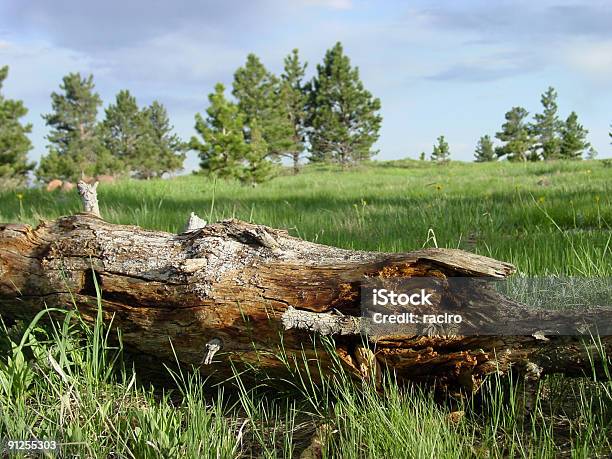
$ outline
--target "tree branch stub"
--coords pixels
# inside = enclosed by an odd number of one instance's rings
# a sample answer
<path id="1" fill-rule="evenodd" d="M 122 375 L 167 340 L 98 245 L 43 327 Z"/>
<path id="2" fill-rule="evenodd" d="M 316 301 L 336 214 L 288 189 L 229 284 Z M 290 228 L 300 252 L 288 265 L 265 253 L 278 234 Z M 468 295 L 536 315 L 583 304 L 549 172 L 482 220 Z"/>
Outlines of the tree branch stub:
<path id="1" fill-rule="evenodd" d="M 206 221 L 201 218 L 196 214 L 193 212 L 191 212 L 190 216 L 186 225 L 184 229 L 183 228 L 183 233 L 194 231 L 203 228 L 207 225 L 207 221 Z"/>
<path id="2" fill-rule="evenodd" d="M 85 212 L 91 213 L 98 217 L 101 217 L 99 209 L 97 194 L 97 187 L 99 182 L 96 182 L 92 185 L 89 184 L 82 180 L 77 183 L 77 188 L 82 201 L 83 207 Z"/>

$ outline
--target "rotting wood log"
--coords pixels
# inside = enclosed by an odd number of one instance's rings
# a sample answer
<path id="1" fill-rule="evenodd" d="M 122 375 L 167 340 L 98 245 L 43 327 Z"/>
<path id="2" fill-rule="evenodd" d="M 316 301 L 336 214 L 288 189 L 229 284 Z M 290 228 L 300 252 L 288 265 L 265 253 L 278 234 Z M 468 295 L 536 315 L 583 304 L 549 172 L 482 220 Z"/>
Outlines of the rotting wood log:
<path id="1" fill-rule="evenodd" d="M 360 322 L 361 283 L 365 279 L 389 280 L 431 276 L 443 280 L 458 276 L 503 278 L 513 273 L 513 265 L 455 249 L 425 249 L 407 253 L 384 253 L 346 250 L 312 243 L 291 236 L 285 231 L 232 219 L 210 224 L 192 216 L 185 232 L 176 234 L 108 223 L 91 211 L 44 222 L 34 228 L 25 224 L 0 224 L 0 315 L 6 318 L 28 320 L 45 307 L 72 308 L 73 300 L 85 321 L 94 322 L 97 308 L 94 276 L 101 289 L 104 318 L 120 329 L 123 342 L 136 356 L 164 373 L 163 362 L 173 362 L 176 356 L 183 365 L 195 365 L 205 375 L 217 381 L 231 377 L 236 368 L 258 368 L 271 377 L 287 378 L 288 372 L 285 359 L 312 366 L 311 372 L 316 378 L 319 368 L 328 369 L 338 359 L 355 375 L 380 377 L 380 367 L 388 367 L 401 379 L 436 383 L 469 391 L 477 389 L 486 375 L 518 368 L 528 379 L 555 372 L 571 375 L 591 374 L 590 355 L 598 366 L 601 356 L 592 342 L 583 336 L 505 336 L 427 335 L 407 333 L 364 335 Z M 553 320 L 486 289 L 478 296 L 480 309 L 489 311 L 478 326 L 484 327 L 511 318 L 529 321 Z M 471 307 L 458 291 L 449 291 L 435 302 L 434 310 L 439 311 L 449 302 Z M 333 336 L 332 351 L 314 347 L 312 341 L 319 335 Z M 600 341 L 610 355 L 612 340 L 606 335 Z"/>

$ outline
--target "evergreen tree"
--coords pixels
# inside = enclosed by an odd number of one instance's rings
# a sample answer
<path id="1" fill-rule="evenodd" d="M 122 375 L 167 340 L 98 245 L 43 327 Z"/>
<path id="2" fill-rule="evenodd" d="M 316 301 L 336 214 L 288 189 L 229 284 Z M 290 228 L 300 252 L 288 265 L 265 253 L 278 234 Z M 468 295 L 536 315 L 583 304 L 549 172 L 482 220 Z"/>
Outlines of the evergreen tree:
<path id="1" fill-rule="evenodd" d="M 559 119 L 557 113 L 558 108 L 557 103 L 557 94 L 554 88 L 550 87 L 541 97 L 541 101 L 543 108 L 543 113 L 534 114 L 534 122 L 531 126 L 531 133 L 535 142 L 534 151 L 538 153 L 541 158 L 545 160 L 559 158 L 561 143 L 560 134 L 563 124 Z"/>
<path id="2" fill-rule="evenodd" d="M 419 156 L 419 160 L 424 161 L 426 160 L 426 155 L 424 151 L 422 151 Z"/>
<path id="3" fill-rule="evenodd" d="M 143 114 L 147 122 L 147 151 L 146 156 L 141 163 L 140 168 L 136 167 L 137 174 L 145 177 L 158 176 L 182 169 L 188 147 L 173 131 L 173 127 L 170 123 L 166 108 L 159 101 L 154 101 L 151 105 L 143 110 Z"/>
<path id="4" fill-rule="evenodd" d="M 108 106 L 105 111 L 105 118 L 101 125 L 102 138 L 106 147 L 110 152 L 126 169 L 131 170 L 136 164 L 142 155 L 141 151 L 144 147 L 143 140 L 146 128 L 145 120 L 140 111 L 135 98 L 128 90 L 121 90 L 116 96 L 115 103 Z"/>
<path id="5" fill-rule="evenodd" d="M 20 186 L 24 183 L 27 177 L 27 173 L 34 168 L 34 163 L 28 162 L 27 153 L 31 150 L 32 146 L 28 136 L 32 128 L 31 124 L 22 124 L 19 120 L 27 114 L 27 110 L 22 101 L 9 99 L 5 98 L 2 93 L 2 89 L 3 83 L 8 75 L 8 66 L 0 67 L 0 180 L 5 180 L 15 182 Z"/>
<path id="6" fill-rule="evenodd" d="M 494 161 L 497 159 L 492 139 L 489 135 L 483 135 L 479 140 L 476 146 L 475 153 L 475 162 L 485 162 Z"/>
<path id="7" fill-rule="evenodd" d="M 60 86 L 62 93 L 52 93 L 52 113 L 42 116 L 51 130 L 47 138 L 49 142 L 49 154 L 42 158 L 37 173 L 38 178 L 42 180 L 48 180 L 56 178 L 67 180 L 77 180 L 82 174 L 91 175 L 107 173 L 113 173 L 121 169 L 122 164 L 114 158 L 104 146 L 100 139 L 101 135 L 96 119 L 98 107 L 102 104 L 98 94 L 94 92 L 93 75 L 83 79 L 79 73 L 71 73 L 63 78 L 63 82 Z"/>
<path id="8" fill-rule="evenodd" d="M 185 157 L 185 145 L 173 132 L 165 107 L 156 101 L 150 106 L 144 109 L 139 109 L 136 99 L 126 90 L 122 90 L 117 94 L 115 104 L 111 104 L 105 111 L 106 115 L 101 127 L 104 143 L 113 156 L 124 165 L 127 170 L 137 177 L 146 179 L 161 175 L 181 168 Z"/>
<path id="9" fill-rule="evenodd" d="M 245 122 L 251 122 L 254 120 L 262 121 L 268 117 L 268 111 L 275 94 L 275 88 L 278 82 L 274 75 L 269 72 L 257 56 L 251 53 L 247 57 L 246 63 L 235 72 L 234 77 L 232 93 L 238 102 L 238 107 L 245 117 Z"/>
<path id="10" fill-rule="evenodd" d="M 327 51 L 322 64 L 317 65 L 317 74 L 307 87 L 310 92 L 308 122 L 312 161 L 329 160 L 337 162 L 345 166 L 352 162 L 368 159 L 377 152 L 372 151 L 372 146 L 378 138 L 382 118 L 379 113 L 381 107 L 380 100 L 374 97 L 364 87 L 359 77 L 358 68 L 351 67 L 350 60 L 344 53 L 342 45 L 338 42 L 333 48 Z"/>
<path id="11" fill-rule="evenodd" d="M 279 80 L 267 70 L 256 55 L 249 53 L 245 66 L 240 68 L 235 72 L 232 92 L 238 103 L 238 107 L 245 116 L 245 140 L 250 141 L 250 132 L 248 126 L 256 124 L 260 127 L 263 137 L 267 144 L 269 157 L 277 158 L 294 148 L 293 134 L 294 130 L 288 113 L 286 104 L 278 102 L 281 97 L 281 86 Z"/>
<path id="12" fill-rule="evenodd" d="M 281 77 L 281 87 L 280 100 L 284 103 L 286 112 L 292 129 L 291 136 L 292 141 L 286 155 L 292 160 L 294 174 L 298 174 L 300 158 L 304 152 L 306 112 L 307 95 L 303 81 L 306 65 L 300 62 L 298 49 L 294 49 L 291 54 L 286 57 L 284 61 L 284 71 Z"/>
<path id="13" fill-rule="evenodd" d="M 261 183 L 267 180 L 272 176 L 273 170 L 273 165 L 270 161 L 266 159 L 268 147 L 260 129 L 256 123 L 250 127 L 251 139 L 246 150 L 244 168 L 239 178 L 243 183 L 254 185 Z"/>
<path id="14" fill-rule="evenodd" d="M 235 178 L 240 176 L 242 171 L 241 163 L 246 154 L 248 146 L 244 136 L 244 116 L 240 111 L 237 105 L 227 100 L 224 95 L 225 87 L 219 83 L 215 87 L 215 92 L 209 95 L 209 106 L 206 111 L 208 116 L 205 120 L 200 114 L 196 114 L 196 122 L 195 129 L 201 135 L 202 141 L 192 136 L 190 147 L 197 151 L 201 160 L 200 165 L 202 169 L 222 177 L 228 177 Z"/>
<path id="15" fill-rule="evenodd" d="M 215 92 L 209 95 L 209 104 L 206 120 L 200 114 L 196 114 L 196 131 L 201 135 L 202 141 L 193 136 L 190 143 L 190 149 L 198 151 L 201 160 L 200 164 L 203 170 L 224 178 L 234 178 L 246 183 L 258 183 L 270 177 L 271 171 L 271 163 L 266 159 L 268 148 L 262 133 L 255 121 L 249 130 L 251 142 L 246 142 L 244 115 L 239 109 L 237 105 L 227 100 L 224 95 L 225 87 L 219 83 L 215 87 Z"/>
<path id="16" fill-rule="evenodd" d="M 581 159 L 584 152 L 589 148 L 590 144 L 586 139 L 588 132 L 582 125 L 578 123 L 578 118 L 576 112 L 571 112 L 564 124 L 562 131 L 560 154 L 561 157 L 565 159 Z"/>
<path id="17" fill-rule="evenodd" d="M 505 156 L 512 161 L 525 161 L 528 159 L 535 159 L 535 156 L 531 154 L 533 147 L 533 140 L 529 132 L 529 128 L 525 120 L 529 113 L 522 107 L 514 107 L 505 114 L 506 121 L 502 126 L 502 130 L 496 134 L 496 138 L 505 143 L 495 149 L 496 154 L 499 158 Z"/>
<path id="18" fill-rule="evenodd" d="M 598 157 L 598 152 L 596 151 L 594 147 L 590 146 L 587 152 L 587 159 L 592 160 L 596 159 L 597 155 Z"/>
<path id="19" fill-rule="evenodd" d="M 437 144 L 434 144 L 433 149 L 431 156 L 431 160 L 440 163 L 444 163 L 449 161 L 450 157 L 450 152 L 449 145 L 446 141 L 444 136 L 442 135 L 437 138 Z"/>

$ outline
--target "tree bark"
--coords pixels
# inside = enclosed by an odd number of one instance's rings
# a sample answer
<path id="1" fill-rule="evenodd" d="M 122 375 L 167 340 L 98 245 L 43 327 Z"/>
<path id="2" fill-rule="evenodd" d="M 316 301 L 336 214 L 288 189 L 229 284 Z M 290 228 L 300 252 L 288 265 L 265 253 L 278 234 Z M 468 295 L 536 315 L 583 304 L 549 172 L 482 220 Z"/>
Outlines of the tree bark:
<path id="1" fill-rule="evenodd" d="M 459 276 L 505 278 L 515 270 L 510 264 L 454 249 L 427 249 L 406 253 L 382 253 L 345 250 L 303 241 L 279 230 L 232 219 L 212 224 L 193 219 L 184 233 L 174 234 L 108 223 L 89 212 L 41 223 L 35 229 L 25 224 L 0 224 L 0 315 L 6 318 L 27 320 L 46 307 L 72 308 L 73 300 L 85 321 L 94 322 L 97 308 L 94 277 L 102 291 L 103 316 L 121 330 L 123 343 L 150 369 L 165 372 L 162 363 L 177 360 L 186 365 L 194 365 L 215 381 L 231 377 L 235 369 L 255 368 L 274 378 L 286 378 L 291 374 L 287 365 L 308 365 L 316 380 L 322 367 L 324 373 L 338 360 L 355 375 L 380 377 L 380 368 L 389 367 L 401 379 L 439 383 L 454 388 L 475 390 L 486 375 L 515 367 L 530 375 L 557 372 L 573 375 L 591 374 L 590 353 L 597 364 L 602 357 L 588 338 L 576 336 L 453 336 L 404 333 L 364 335 L 360 318 L 361 284 L 364 279 L 390 280 L 429 276 L 444 280 Z M 474 329 L 521 316 L 521 321 L 553 320 L 486 289 L 478 294 L 479 305 L 489 312 Z M 460 290 L 446 292 L 435 304 L 434 310 L 439 311 L 450 301 L 470 308 Z M 330 350 L 313 345 L 321 334 L 334 337 Z M 610 353 L 612 342 L 607 336 L 601 338 L 602 347 Z"/>

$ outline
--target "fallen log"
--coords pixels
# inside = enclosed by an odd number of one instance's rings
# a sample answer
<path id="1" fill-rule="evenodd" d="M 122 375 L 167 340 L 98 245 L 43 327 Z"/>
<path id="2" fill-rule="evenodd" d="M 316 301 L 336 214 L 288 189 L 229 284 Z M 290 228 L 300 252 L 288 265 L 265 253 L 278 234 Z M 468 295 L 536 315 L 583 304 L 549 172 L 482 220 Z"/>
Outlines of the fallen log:
<path id="1" fill-rule="evenodd" d="M 433 334 L 411 331 L 368 333 L 362 322 L 362 286 L 365 279 L 391 283 L 400 279 L 504 278 L 514 272 L 513 265 L 454 249 L 425 249 L 407 253 L 382 253 L 346 250 L 312 243 L 291 236 L 285 231 L 232 219 L 210 224 L 192 215 L 184 232 L 176 234 L 108 223 L 99 217 L 95 187 L 78 184 L 89 212 L 42 222 L 35 228 L 25 224 L 0 224 L 0 315 L 6 318 L 27 320 L 46 307 L 71 308 L 73 301 L 85 321 L 94 322 L 97 309 L 95 282 L 100 286 L 104 317 L 121 330 L 123 343 L 153 370 L 165 371 L 162 364 L 177 359 L 183 364 L 195 366 L 214 381 L 231 377 L 235 368 L 258 368 L 271 377 L 287 378 L 287 360 L 312 366 L 311 374 L 330 368 L 337 359 L 356 375 L 380 375 L 380 367 L 388 367 L 401 379 L 439 383 L 468 390 L 476 389 L 486 375 L 517 368 L 530 378 L 553 372 L 575 375 L 592 374 L 591 359 L 598 366 L 602 347 L 610 353 L 612 340 L 605 335 L 597 345 L 584 335 L 548 336 L 537 328 L 542 321 L 554 323 L 554 314 L 533 311 L 489 289 L 471 285 L 469 293 L 461 289 L 442 290 L 428 311 L 441 312 L 450 304 L 466 309 L 478 306 L 480 320 L 467 325 L 469 334 L 446 333 L 443 329 Z M 534 333 L 519 336 L 479 334 L 477 330 L 513 319 L 535 326 Z M 323 334 L 334 338 L 332 352 L 312 346 L 312 338 Z M 601 324 L 601 310 L 591 313 Z"/>

